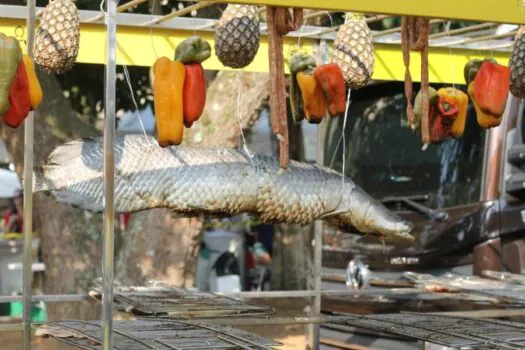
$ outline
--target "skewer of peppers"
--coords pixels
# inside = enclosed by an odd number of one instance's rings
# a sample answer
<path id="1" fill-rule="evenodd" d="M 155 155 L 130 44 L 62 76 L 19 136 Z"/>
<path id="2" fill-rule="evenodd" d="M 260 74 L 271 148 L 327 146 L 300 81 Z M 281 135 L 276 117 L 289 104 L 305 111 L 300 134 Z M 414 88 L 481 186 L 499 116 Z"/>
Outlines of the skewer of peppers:
<path id="1" fill-rule="evenodd" d="M 20 126 L 27 116 L 30 110 L 38 108 L 43 98 L 42 90 L 35 71 L 33 62 L 28 55 L 23 55 L 18 41 L 14 38 L 6 36 L 0 33 L 0 114 L 5 124 L 12 128 L 16 128 Z"/>
<path id="2" fill-rule="evenodd" d="M 501 118 L 505 109 L 510 86 L 510 72 L 509 68 L 498 64 L 492 60 L 486 59 L 479 64 L 479 68 L 477 70 L 477 62 L 471 63 L 470 73 L 468 83 L 468 93 L 471 98 L 476 111 L 478 123 L 482 128 L 491 128 L 497 126 L 501 123 Z"/>
<path id="3" fill-rule="evenodd" d="M 302 53 L 297 53 L 292 56 L 289 64 L 290 72 L 290 87 L 289 94 L 291 110 L 292 115 L 293 119 L 296 124 L 301 122 L 305 117 L 305 110 L 303 98 L 302 93 L 297 80 L 297 73 L 304 71 L 308 69 L 316 67 L 316 63 L 314 58 L 310 55 Z"/>
<path id="4" fill-rule="evenodd" d="M 199 119 L 203 112 L 206 99 L 206 84 L 202 62 L 209 58 L 211 54 L 211 47 L 208 42 L 197 36 L 192 36 L 178 45 L 175 51 L 175 56 L 173 61 L 165 57 L 159 58 L 152 67 L 150 74 L 150 80 L 153 84 L 155 107 L 155 114 L 157 129 L 158 146 L 165 147 L 172 145 L 181 145 L 185 127 L 189 128 Z"/>
<path id="5" fill-rule="evenodd" d="M 206 83 L 202 63 L 211 56 L 211 47 L 208 42 L 197 36 L 192 36 L 178 45 L 175 52 L 175 60 L 182 62 L 185 68 L 185 77 L 183 91 L 183 117 L 185 127 L 190 128 L 194 122 L 198 120 L 202 114 L 204 110 L 206 99 Z"/>
<path id="6" fill-rule="evenodd" d="M 326 114 L 327 108 L 325 97 L 321 86 L 314 77 L 314 68 L 310 68 L 306 70 L 301 71 L 296 74 L 297 83 L 301 91 L 304 107 L 305 118 L 312 124 L 319 124 Z"/>

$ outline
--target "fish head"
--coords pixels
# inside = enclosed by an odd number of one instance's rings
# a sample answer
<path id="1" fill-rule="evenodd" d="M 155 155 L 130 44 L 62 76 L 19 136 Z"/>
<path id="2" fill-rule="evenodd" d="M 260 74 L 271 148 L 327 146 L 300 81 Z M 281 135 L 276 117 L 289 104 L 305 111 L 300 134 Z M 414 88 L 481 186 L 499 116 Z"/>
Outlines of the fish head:
<path id="1" fill-rule="evenodd" d="M 339 228 L 347 232 L 351 232 L 356 230 L 364 234 L 376 235 L 390 241 L 396 241 L 415 242 L 414 237 L 410 234 L 414 225 L 400 217 L 370 196 L 357 186 L 353 186 L 352 188 L 344 192 L 343 200 L 338 210 L 339 213 L 327 219 Z"/>

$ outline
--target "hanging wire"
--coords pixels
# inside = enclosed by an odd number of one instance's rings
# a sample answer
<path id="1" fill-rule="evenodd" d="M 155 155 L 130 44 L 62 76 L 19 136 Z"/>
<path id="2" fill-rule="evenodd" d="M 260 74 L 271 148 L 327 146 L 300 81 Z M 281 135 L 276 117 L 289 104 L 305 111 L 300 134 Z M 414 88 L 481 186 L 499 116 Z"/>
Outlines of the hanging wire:
<path id="1" fill-rule="evenodd" d="M 135 112 L 137 116 L 144 136 L 149 147 L 151 144 L 144 125 L 143 122 L 138 105 L 136 101 L 135 96 L 127 66 L 123 64 L 123 68 L 125 79 L 127 83 L 133 103 L 135 108 Z M 101 0 L 100 7 L 101 14 L 105 19 L 105 12 L 104 10 L 105 0 Z M 155 4 L 156 0 L 154 0 L 153 2 L 152 9 Z M 118 6 L 118 1 L 117 4 Z"/>
<path id="2" fill-rule="evenodd" d="M 303 33 L 303 30 L 305 26 L 307 19 L 306 15 L 303 19 L 303 22 L 300 28 L 299 34 L 298 37 L 297 45 L 300 49 L 301 44 L 300 44 Z"/>
<path id="3" fill-rule="evenodd" d="M 452 75 L 452 80 L 453 82 L 452 85 L 454 89 L 456 87 L 455 82 L 455 63 L 454 58 L 452 52 L 452 47 L 449 47 L 450 59 L 452 63 L 451 65 Z"/>
<path id="4" fill-rule="evenodd" d="M 127 66 L 123 64 L 123 69 L 125 77 L 130 93 L 135 109 L 136 114 L 141 127 L 141 129 L 147 142 L 148 146 L 151 146 L 151 144 L 144 125 L 143 122 L 138 105 L 136 101 L 134 91 L 132 86 L 130 77 L 129 72 Z"/>
<path id="5" fill-rule="evenodd" d="M 242 122 L 241 104 L 242 100 L 243 80 L 244 75 L 244 71 L 240 70 L 238 72 L 238 84 L 237 107 L 237 113 L 236 115 L 239 126 L 240 134 L 242 141 L 243 145 L 243 149 L 250 161 L 253 170 L 257 173 L 256 167 L 254 163 L 254 155 L 248 148 L 243 129 Z"/>
<path id="6" fill-rule="evenodd" d="M 343 150 L 342 169 L 342 189 L 344 192 L 345 178 L 346 152 L 346 126 L 348 115 L 349 106 L 350 104 L 351 90 L 349 87 L 348 91 L 346 103 L 346 107 L 344 115 L 343 126 L 342 134 L 343 146 Z"/>
<path id="7" fill-rule="evenodd" d="M 151 46 L 155 55 L 156 59 L 160 58 L 159 57 L 158 52 L 156 51 L 153 34 L 153 24 L 150 24 L 149 28 L 150 34 L 150 38 Z M 151 13 L 153 16 L 153 13 L 157 0 L 153 0 L 151 8 Z"/>

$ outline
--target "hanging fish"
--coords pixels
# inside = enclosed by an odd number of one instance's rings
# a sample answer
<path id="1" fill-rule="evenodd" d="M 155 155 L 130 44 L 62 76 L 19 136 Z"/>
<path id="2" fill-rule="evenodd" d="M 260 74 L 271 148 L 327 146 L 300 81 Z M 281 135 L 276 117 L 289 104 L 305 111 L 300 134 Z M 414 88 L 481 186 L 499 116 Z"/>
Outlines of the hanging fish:
<path id="1" fill-rule="evenodd" d="M 241 213 L 257 215 L 263 222 L 305 224 L 321 218 L 341 230 L 356 229 L 360 232 L 381 235 L 387 238 L 414 240 L 410 233 L 412 225 L 399 217 L 372 198 L 347 178 L 343 181 L 341 174 L 326 168 L 292 161 L 286 172 L 279 172 L 279 160 L 272 157 L 255 156 L 250 158 L 240 151 L 229 149 L 192 148 L 183 146 L 160 148 L 154 138 L 135 135 L 116 137 L 115 162 L 115 212 L 134 212 L 163 207 L 185 216 L 202 215 L 216 215 L 235 216 Z M 103 139 L 99 137 L 72 141 L 56 148 L 51 154 L 44 168 L 36 172 L 33 192 L 50 191 L 57 201 L 84 209 L 100 212 L 104 207 L 103 180 Z"/>

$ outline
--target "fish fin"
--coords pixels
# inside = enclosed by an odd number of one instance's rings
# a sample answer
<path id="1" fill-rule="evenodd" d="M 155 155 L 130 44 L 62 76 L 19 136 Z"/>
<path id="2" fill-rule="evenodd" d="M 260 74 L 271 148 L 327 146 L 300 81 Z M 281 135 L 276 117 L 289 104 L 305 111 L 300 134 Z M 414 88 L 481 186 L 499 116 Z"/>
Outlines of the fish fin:
<path id="1" fill-rule="evenodd" d="M 48 191 L 50 190 L 52 186 L 50 186 L 50 185 L 46 179 L 43 168 L 35 168 L 32 173 L 33 182 L 32 185 L 32 192 L 35 193 L 41 192 Z M 23 183 L 26 182 L 24 178 Z"/>
<path id="2" fill-rule="evenodd" d="M 327 217 L 344 213 L 348 211 L 347 209 L 339 208 L 340 205 L 343 199 L 340 195 L 338 199 L 331 200 L 327 205 L 327 207 L 324 213 L 317 218 L 319 219 L 323 219 Z"/>

